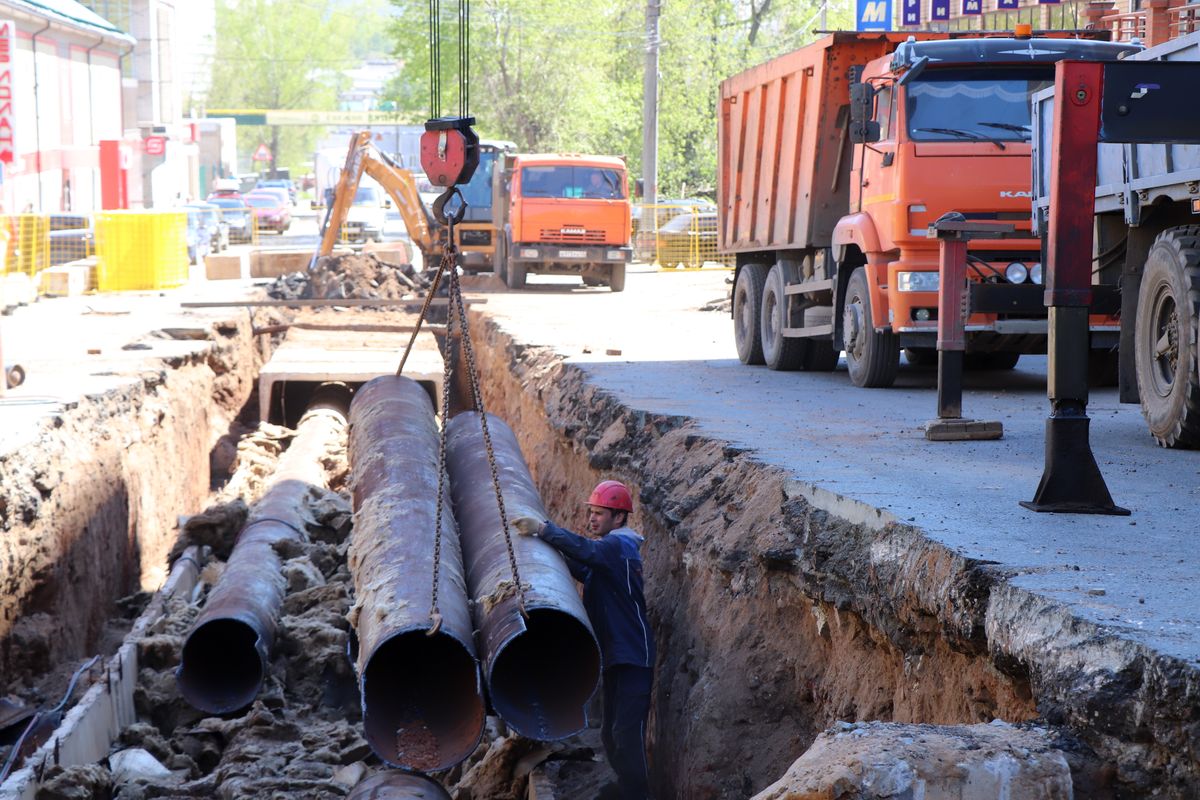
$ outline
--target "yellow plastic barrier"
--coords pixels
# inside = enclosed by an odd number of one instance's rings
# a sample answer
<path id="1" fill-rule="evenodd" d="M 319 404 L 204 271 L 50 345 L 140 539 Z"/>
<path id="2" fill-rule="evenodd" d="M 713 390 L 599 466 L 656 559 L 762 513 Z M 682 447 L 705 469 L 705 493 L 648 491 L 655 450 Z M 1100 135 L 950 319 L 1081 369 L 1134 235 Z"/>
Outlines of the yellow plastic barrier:
<path id="1" fill-rule="evenodd" d="M 176 287 L 188 282 L 189 262 L 186 215 L 182 212 L 108 211 L 97 214 L 95 220 L 97 264 L 97 282 L 99 291 L 148 290 Z"/>
<path id="2" fill-rule="evenodd" d="M 634 218 L 633 239 L 636 259 L 657 264 L 660 269 L 696 269 L 707 266 L 730 268 L 733 264 L 733 256 L 720 254 L 717 250 L 717 217 L 715 207 L 701 204 L 642 204 Z"/>
<path id="3" fill-rule="evenodd" d="M 32 277 L 50 264 L 49 216 L 41 214 L 15 214 L 0 216 L 0 223 L 9 234 L 4 272 L 23 272 Z"/>

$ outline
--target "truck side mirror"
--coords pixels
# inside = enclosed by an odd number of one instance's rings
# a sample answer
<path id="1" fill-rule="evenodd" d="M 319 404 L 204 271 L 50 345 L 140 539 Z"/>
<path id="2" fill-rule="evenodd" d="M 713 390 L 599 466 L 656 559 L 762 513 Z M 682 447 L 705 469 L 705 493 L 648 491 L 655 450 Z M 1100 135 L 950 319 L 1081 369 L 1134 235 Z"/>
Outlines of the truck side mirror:
<path id="1" fill-rule="evenodd" d="M 872 119 L 875 93 L 873 87 L 866 83 L 858 83 L 850 85 L 850 142 L 857 144 L 879 141 L 881 136 L 880 124 Z"/>

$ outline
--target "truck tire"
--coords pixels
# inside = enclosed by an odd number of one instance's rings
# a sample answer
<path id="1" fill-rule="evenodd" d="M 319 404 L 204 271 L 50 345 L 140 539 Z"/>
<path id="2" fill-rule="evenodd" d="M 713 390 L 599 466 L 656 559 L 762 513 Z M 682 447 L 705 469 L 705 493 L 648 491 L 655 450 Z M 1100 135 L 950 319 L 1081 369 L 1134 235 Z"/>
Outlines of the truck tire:
<path id="1" fill-rule="evenodd" d="M 876 332 L 872 323 L 872 312 L 865 267 L 857 267 L 851 276 L 846 291 L 843 327 L 848 370 L 852 381 L 856 386 L 867 388 L 886 388 L 893 384 L 898 371 L 900 350 L 899 337 L 889 332 Z"/>
<path id="2" fill-rule="evenodd" d="M 513 261 L 507 259 L 506 278 L 506 284 L 509 289 L 515 290 L 524 288 L 526 283 L 527 266 L 523 263 Z"/>
<path id="3" fill-rule="evenodd" d="M 811 344 L 808 339 L 784 336 L 783 329 L 788 326 L 787 301 L 782 267 L 777 264 L 769 269 L 763 291 L 760 315 L 761 345 L 765 363 L 771 370 L 792 371 L 802 367 Z"/>
<path id="4" fill-rule="evenodd" d="M 764 363 L 761 335 L 760 318 L 763 290 L 767 273 L 767 264 L 749 263 L 742 266 L 734 288 L 732 306 L 736 350 L 742 363 L 750 365 L 760 365 Z"/>
<path id="5" fill-rule="evenodd" d="M 803 362 L 803 368 L 808 371 L 819 372 L 830 372 L 835 370 L 840 360 L 840 351 L 834 348 L 831 340 L 813 339 L 809 341 L 809 347 Z"/>
<path id="6" fill-rule="evenodd" d="M 1200 226 L 1184 226 L 1164 231 L 1158 237 L 1147 255 L 1140 289 L 1135 326 L 1135 370 L 1142 411 L 1152 435 L 1162 447 L 1200 448 L 1200 379 L 1197 361 L 1197 321 L 1200 316 Z"/>
<path id="7" fill-rule="evenodd" d="M 612 264 L 609 280 L 609 286 L 612 292 L 623 292 L 625 287 L 626 264 Z"/>

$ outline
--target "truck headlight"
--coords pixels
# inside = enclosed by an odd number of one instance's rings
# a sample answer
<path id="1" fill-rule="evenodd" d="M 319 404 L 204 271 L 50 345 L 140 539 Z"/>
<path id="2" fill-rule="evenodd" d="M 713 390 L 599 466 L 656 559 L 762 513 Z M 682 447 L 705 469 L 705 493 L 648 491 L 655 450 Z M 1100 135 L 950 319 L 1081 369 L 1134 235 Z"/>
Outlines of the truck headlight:
<path id="1" fill-rule="evenodd" d="M 606 258 L 609 260 L 624 260 L 624 253 L 620 250 L 608 250 L 606 253 Z"/>
<path id="2" fill-rule="evenodd" d="M 898 272 L 897 277 L 897 289 L 901 292 L 938 292 L 940 285 L 940 276 L 938 272 Z"/>
<path id="3" fill-rule="evenodd" d="M 1011 283 L 1016 284 L 1020 284 L 1025 282 L 1029 275 L 1029 270 L 1022 262 L 1011 262 L 1005 269 L 1005 277 Z"/>
<path id="4" fill-rule="evenodd" d="M 1030 268 L 1029 272 L 1031 280 L 1036 284 L 1042 285 L 1043 279 L 1043 270 L 1041 262 L 1037 263 L 1034 263 Z"/>
<path id="5" fill-rule="evenodd" d="M 523 248 L 519 250 L 521 258 L 538 258 L 538 250 L 534 248 Z"/>

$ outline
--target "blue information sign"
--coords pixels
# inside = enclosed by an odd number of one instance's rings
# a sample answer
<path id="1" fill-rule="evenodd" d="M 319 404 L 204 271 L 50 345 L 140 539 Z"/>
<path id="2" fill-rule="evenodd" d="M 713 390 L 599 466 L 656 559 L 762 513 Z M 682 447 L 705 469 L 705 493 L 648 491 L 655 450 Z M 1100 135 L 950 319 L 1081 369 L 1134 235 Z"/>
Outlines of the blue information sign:
<path id="1" fill-rule="evenodd" d="M 893 11 L 892 0 L 856 0 L 856 31 L 888 31 L 892 29 L 892 17 Z"/>

